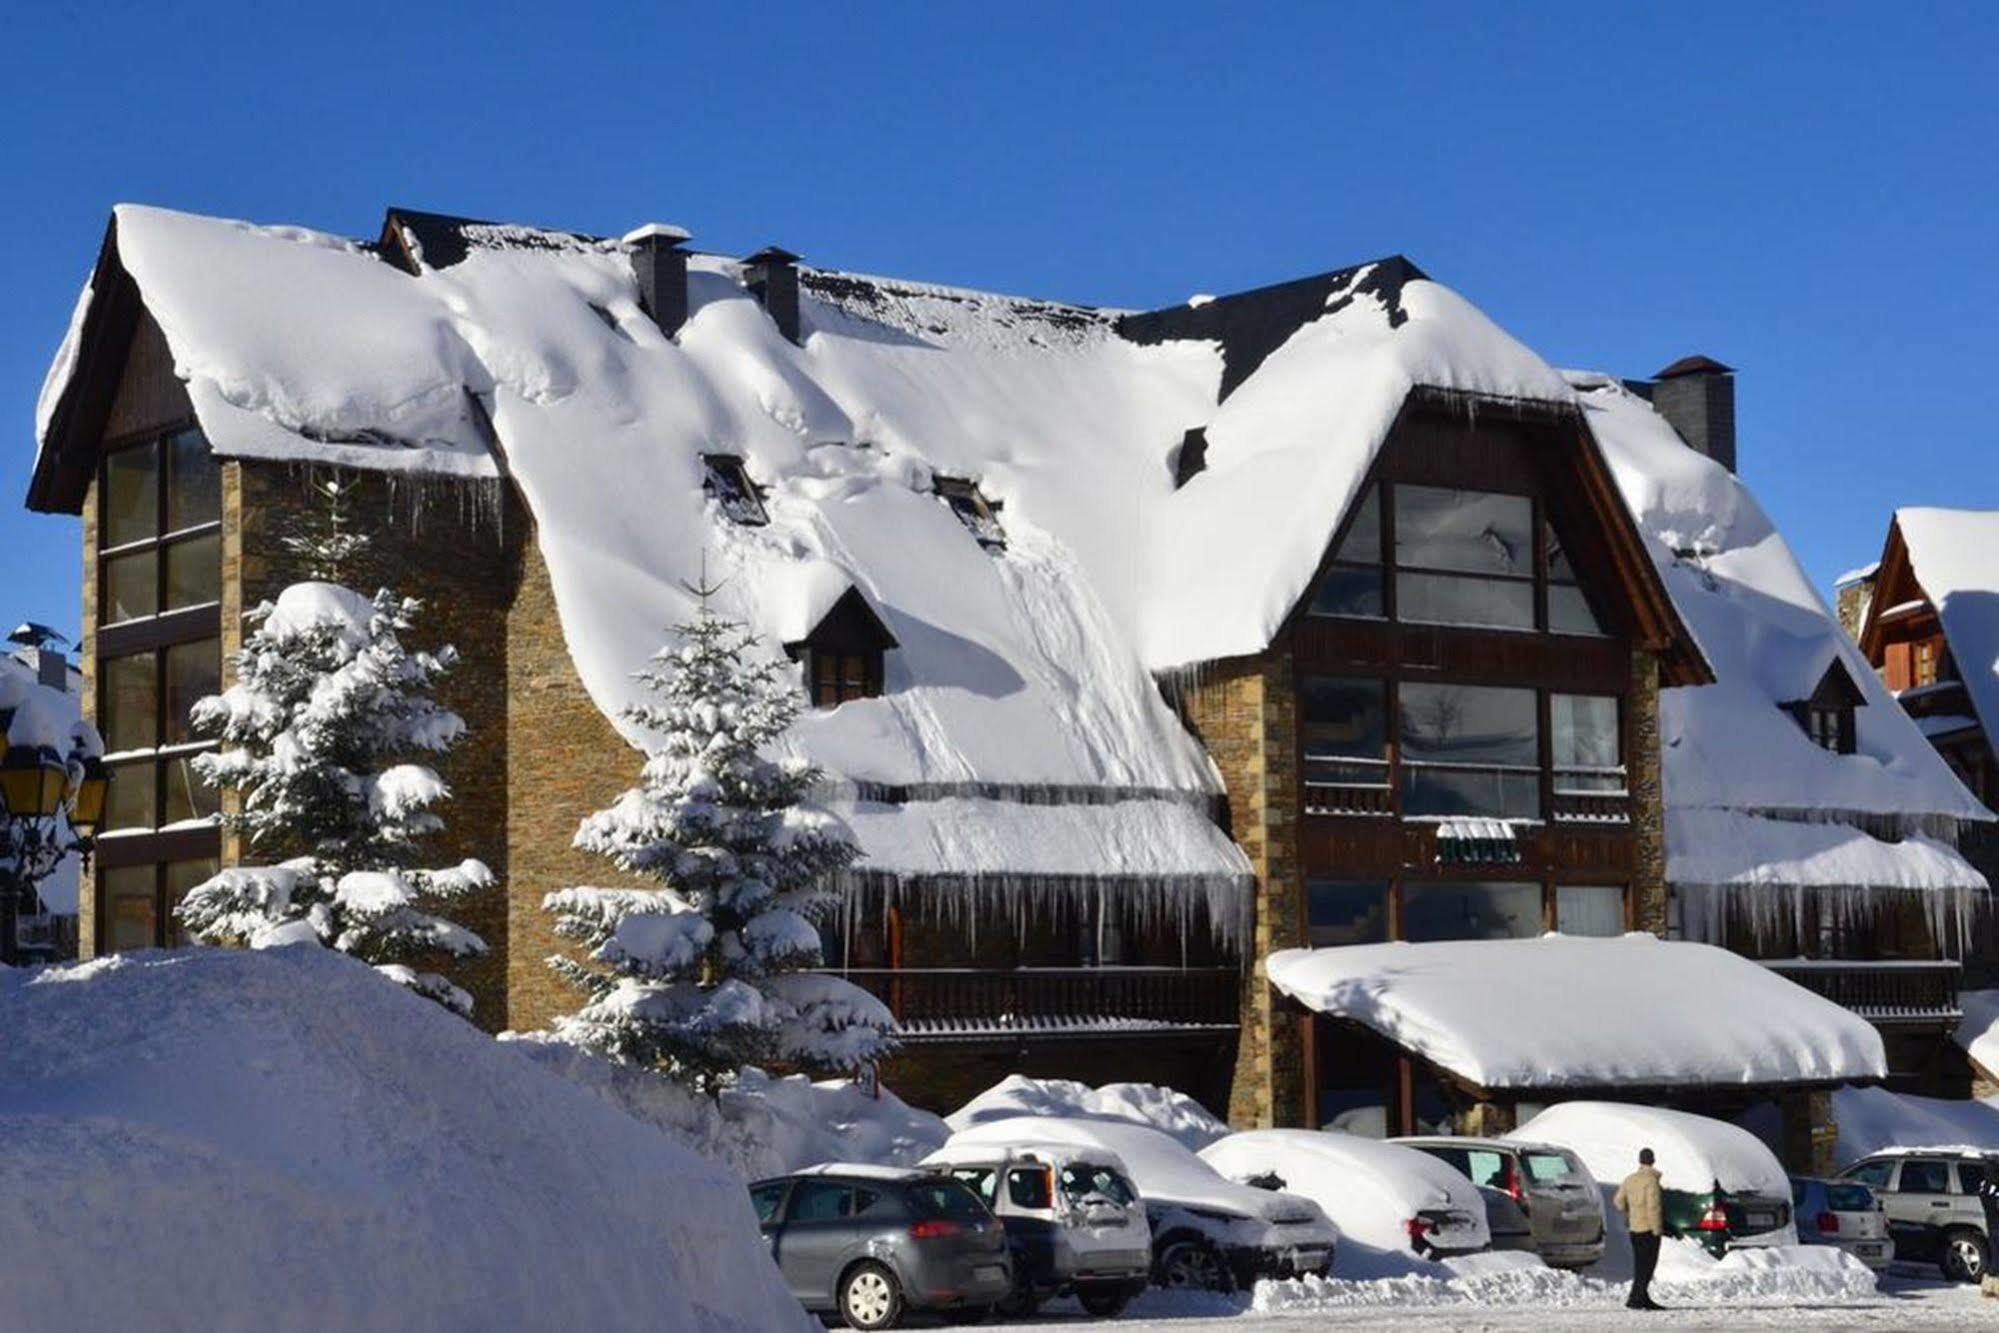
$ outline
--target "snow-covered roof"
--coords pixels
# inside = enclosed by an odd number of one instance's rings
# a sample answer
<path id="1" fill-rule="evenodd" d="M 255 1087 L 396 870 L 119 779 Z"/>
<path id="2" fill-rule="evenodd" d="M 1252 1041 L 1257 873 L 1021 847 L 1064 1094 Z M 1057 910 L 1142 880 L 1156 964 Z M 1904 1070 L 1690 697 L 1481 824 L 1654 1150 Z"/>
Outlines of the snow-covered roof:
<path id="1" fill-rule="evenodd" d="M 1616 938 L 1541 937 L 1533 939 L 1384 944 L 1278 951 L 1265 960 L 1270 984 L 1318 1013 L 1354 1020 L 1480 1089 L 1530 1090 L 1819 1083 L 1880 1078 L 1887 1072 L 1881 1037 L 1865 1020 L 1727 949 L 1636 933 Z"/>
<path id="2" fill-rule="evenodd" d="M 1999 512 L 1913 507 L 1897 510 L 1895 520 L 1915 579 L 1935 607 L 1972 704 L 1990 740 L 1999 721 Z"/>
<path id="3" fill-rule="evenodd" d="M 1664 690 L 1660 704 L 1670 881 L 1682 885 L 1754 884 L 1823 887 L 1978 888 L 1984 881 L 1948 846 L 1932 837 L 1882 841 L 1826 822 L 1863 815 L 1901 835 L 1992 817 L 1941 759 L 1843 631 L 1784 540 L 1739 477 L 1685 445 L 1653 407 L 1609 375 L 1570 371 L 1580 402 L 1673 601 L 1715 674 L 1713 685 Z M 1836 661 L 1859 690 L 1855 754 L 1837 755 L 1815 744 L 1783 705 L 1809 698 Z"/>

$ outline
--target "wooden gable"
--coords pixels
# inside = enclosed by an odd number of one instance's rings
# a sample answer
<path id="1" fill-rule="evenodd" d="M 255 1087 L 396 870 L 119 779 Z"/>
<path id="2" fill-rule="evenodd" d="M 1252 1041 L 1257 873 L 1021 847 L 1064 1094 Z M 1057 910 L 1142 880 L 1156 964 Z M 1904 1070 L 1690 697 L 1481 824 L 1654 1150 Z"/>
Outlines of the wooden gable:
<path id="1" fill-rule="evenodd" d="M 839 598 L 804 639 L 784 644 L 786 652 L 795 659 L 808 650 L 848 654 L 878 654 L 900 646 L 891 631 L 858 588 L 849 587 Z"/>

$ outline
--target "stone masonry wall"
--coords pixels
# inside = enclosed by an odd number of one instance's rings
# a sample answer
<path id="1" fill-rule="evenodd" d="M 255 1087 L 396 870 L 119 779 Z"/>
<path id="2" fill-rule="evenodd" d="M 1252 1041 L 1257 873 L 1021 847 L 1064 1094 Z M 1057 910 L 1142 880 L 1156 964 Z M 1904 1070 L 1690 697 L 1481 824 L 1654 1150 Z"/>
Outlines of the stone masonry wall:
<path id="1" fill-rule="evenodd" d="M 1267 982 L 1262 960 L 1273 950 L 1305 944 L 1297 822 L 1301 806 L 1297 754 L 1296 697 L 1290 656 L 1279 648 L 1263 655 L 1216 665 L 1181 698 L 1187 721 L 1215 760 L 1226 783 L 1229 833 L 1251 859 L 1256 879 L 1255 918 L 1246 950 L 1240 1032 L 1228 1120 L 1239 1128 L 1303 1125 L 1305 1112 L 1305 1023 L 1295 1007 L 1281 1002 Z"/>
<path id="2" fill-rule="evenodd" d="M 1634 928 L 1665 936 L 1668 916 L 1663 808 L 1662 745 L 1658 659 L 1643 650 L 1633 652 L 1630 700 L 1632 753 L 1628 764 L 1635 838 L 1635 863 L 1631 888 Z"/>

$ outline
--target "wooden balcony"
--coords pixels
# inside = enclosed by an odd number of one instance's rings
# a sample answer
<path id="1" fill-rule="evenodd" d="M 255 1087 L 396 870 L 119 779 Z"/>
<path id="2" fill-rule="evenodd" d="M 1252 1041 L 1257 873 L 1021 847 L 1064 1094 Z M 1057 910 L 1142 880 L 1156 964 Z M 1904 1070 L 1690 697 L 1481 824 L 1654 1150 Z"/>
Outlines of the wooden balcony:
<path id="1" fill-rule="evenodd" d="M 1955 961 L 1764 960 L 1762 966 L 1880 1026 L 1952 1026 L 1962 1018 L 1959 995 L 1963 965 Z"/>
<path id="2" fill-rule="evenodd" d="M 1230 1032 L 1237 1027 L 1241 979 L 1235 968 L 1052 967 L 1004 970 L 964 969 L 852 969 L 836 972 L 886 1002 L 897 1018 L 904 1040 L 915 1044 L 1022 1038 L 1115 1038 Z"/>

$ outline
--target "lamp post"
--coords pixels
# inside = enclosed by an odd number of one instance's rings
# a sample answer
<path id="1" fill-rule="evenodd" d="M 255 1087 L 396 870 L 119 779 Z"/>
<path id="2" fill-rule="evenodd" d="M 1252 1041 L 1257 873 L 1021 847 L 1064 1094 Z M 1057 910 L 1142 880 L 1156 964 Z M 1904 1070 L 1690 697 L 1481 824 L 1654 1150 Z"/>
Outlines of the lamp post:
<path id="1" fill-rule="evenodd" d="M 20 903 L 72 849 L 87 855 L 104 812 L 109 778 L 101 757 L 87 753 L 80 737 L 72 753 L 66 757 L 43 745 L 9 744 L 0 756 L 0 806 L 4 806 L 6 842 L 4 866 L 0 866 L 0 964 L 13 965 L 18 961 L 17 929 Z M 10 729 L 13 715 L 8 713 L 0 732 Z M 59 815 L 69 814 L 67 838 Z"/>

